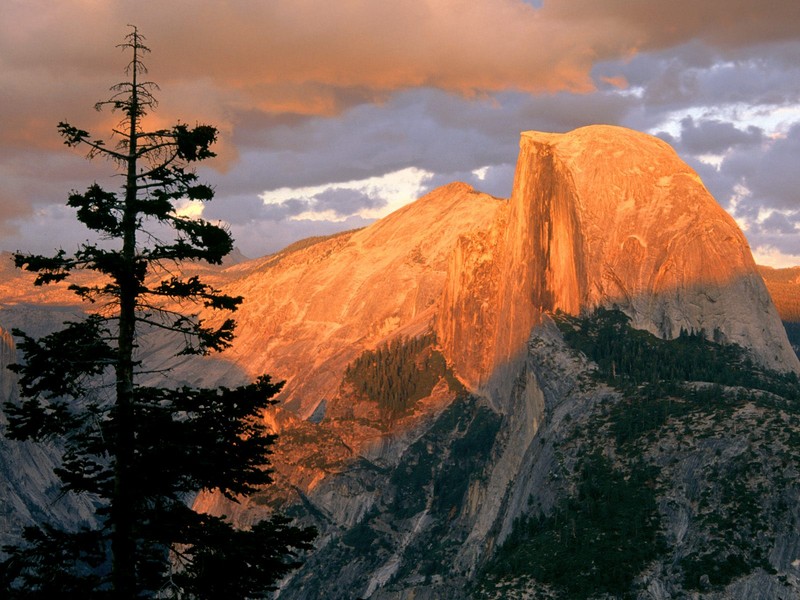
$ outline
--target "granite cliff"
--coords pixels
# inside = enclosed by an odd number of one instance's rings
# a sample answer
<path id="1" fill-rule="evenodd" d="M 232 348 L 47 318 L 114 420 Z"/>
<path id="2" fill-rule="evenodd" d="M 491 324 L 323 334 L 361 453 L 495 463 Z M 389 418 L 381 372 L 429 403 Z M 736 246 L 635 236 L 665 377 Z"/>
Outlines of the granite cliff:
<path id="1" fill-rule="evenodd" d="M 618 127 L 592 126 L 565 134 L 523 133 L 512 196 L 505 211 L 490 228 L 461 240 L 452 260 L 436 331 L 458 369 L 477 388 L 506 363 L 512 363 L 544 312 L 563 311 L 572 315 L 601 306 L 617 306 L 632 318 L 634 326 L 671 339 L 684 330 L 703 331 L 719 340 L 749 347 L 760 363 L 773 368 L 797 370 L 798 360 L 785 341 L 783 328 L 742 234 L 735 222 L 714 200 L 695 173 L 662 140 Z M 469 343 L 477 337 L 482 342 L 482 353 Z"/>
<path id="2" fill-rule="evenodd" d="M 320 528 L 317 549 L 283 585 L 279 598 L 379 598 L 582 597 L 551 571 L 522 569 L 504 558 L 512 542 L 524 550 L 542 541 L 519 524 L 538 522 L 545 533 L 594 472 L 642 484 L 631 493 L 652 509 L 643 522 L 646 563 L 628 562 L 624 578 L 596 588 L 614 597 L 621 581 L 642 598 L 667 598 L 696 593 L 709 598 L 750 598 L 754 589 L 773 590 L 771 597 L 790 597 L 800 589 L 797 473 L 800 459 L 792 449 L 799 424 L 795 382 L 800 365 L 741 232 L 669 146 L 656 138 L 617 127 L 591 126 L 565 134 L 523 133 L 512 198 L 497 199 L 458 183 L 442 187 L 365 229 L 296 244 L 275 255 L 203 273 L 210 282 L 244 298 L 234 347 L 213 359 L 173 361 L 172 383 L 234 383 L 267 372 L 287 382 L 280 409 L 264 416 L 281 436 L 273 461 L 276 483 L 235 505 L 212 493 L 198 495 L 195 509 L 229 515 L 244 527 L 276 507 Z M 18 291 L 22 276 L 8 273 L 0 288 L 8 291 L 0 322 L 5 327 L 31 325 L 30 304 L 65 311 L 63 294 L 32 297 Z M 716 510 L 735 521 L 735 478 L 759 493 L 745 531 L 758 543 L 739 549 L 708 516 Z M 141 341 L 154 365 L 168 364 L 170 341 L 156 332 Z M 627 414 L 637 415 L 636 425 L 623 435 Z M 670 357 L 681 357 L 692 369 L 669 365 Z M 569 512 L 580 515 L 581 504 L 575 499 Z M 698 390 L 711 390 L 698 405 Z"/>
<path id="3" fill-rule="evenodd" d="M 59 465 L 59 454 L 55 445 L 13 441 L 0 436 L 0 544 L 14 540 L 22 528 L 41 522 L 55 521 L 73 526 L 89 523 L 93 520 L 93 508 L 91 499 L 77 496 L 58 497 L 55 491 L 59 482 L 52 469 Z M 16 345 L 10 333 L 0 327 L 0 384 L 0 402 L 13 401 L 17 396 L 16 380 L 7 370 L 7 366 L 17 361 Z M 0 431 L 4 430 L 7 422 L 5 415 L 0 411 Z"/>

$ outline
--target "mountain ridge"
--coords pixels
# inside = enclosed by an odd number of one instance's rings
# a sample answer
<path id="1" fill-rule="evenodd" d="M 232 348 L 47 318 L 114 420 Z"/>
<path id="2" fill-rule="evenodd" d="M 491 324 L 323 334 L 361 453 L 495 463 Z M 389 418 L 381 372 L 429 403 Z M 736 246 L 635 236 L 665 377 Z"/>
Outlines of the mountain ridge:
<path id="1" fill-rule="evenodd" d="M 627 453 L 634 445 L 662 474 L 663 495 L 653 501 L 675 552 L 632 576 L 658 600 L 687 591 L 725 555 L 702 556 L 702 544 L 712 540 L 692 486 L 713 484 L 713 473 L 690 479 L 699 462 L 715 456 L 705 440 L 717 435 L 721 457 L 710 458 L 727 478 L 746 448 L 715 424 L 714 402 L 691 409 L 691 393 L 716 394 L 720 413 L 737 418 L 737 431 L 761 432 L 757 414 L 790 421 L 795 407 L 769 390 L 751 394 L 741 382 L 663 381 L 654 364 L 653 397 L 641 396 L 616 375 L 624 366 L 570 348 L 561 323 L 611 313 L 612 325 L 586 325 L 630 337 L 634 348 L 669 348 L 713 357 L 733 342 L 745 348 L 725 369 L 777 370 L 775 382 L 795 376 L 800 366 L 763 281 L 739 228 L 708 193 L 697 176 L 662 140 L 617 127 L 592 126 L 564 134 L 523 133 L 512 196 L 508 201 L 483 194 L 460 182 L 441 187 L 367 228 L 298 243 L 276 254 L 218 269 L 199 267 L 212 285 L 243 298 L 234 346 L 211 359 L 171 359 L 170 340 L 159 333 L 143 332 L 142 347 L 151 348 L 144 365 L 174 365 L 168 384 L 235 384 L 266 372 L 287 382 L 280 407 L 264 417 L 280 435 L 273 461 L 276 483 L 236 504 L 208 491 L 195 498 L 195 509 L 226 515 L 245 527 L 277 507 L 322 531 L 307 564 L 283 583 L 281 598 L 463 598 L 466 589 L 481 579 L 522 518 L 544 519 L 572 496 L 583 455 L 605 447 L 611 475 L 625 478 L 634 473 Z M 37 324 L 36 312 L 64 304 L 65 292 L 20 291 L 25 274 L 11 274 L 0 283 L 10 302 L 0 311 L 2 327 Z M 769 536 L 784 527 L 771 566 L 785 577 L 798 577 L 788 559 L 800 536 L 789 515 L 769 520 Z M 645 432 L 664 430 L 664 438 L 614 437 L 618 423 L 608 415 L 620 405 L 633 412 L 655 407 Z M 730 596 L 744 600 L 764 577 L 777 590 L 780 581 L 755 560 L 740 567 L 741 590 Z M 424 391 L 389 406 L 379 392 L 399 385 L 393 373 L 401 373 Z M 715 590 L 709 598 L 724 598 L 729 582 L 711 572 Z M 672 435 L 678 421 L 694 444 L 686 449 Z M 624 369 L 641 358 L 627 347 Z M 768 496 L 794 498 L 794 487 Z M 678 488 L 681 476 L 693 482 L 688 490 Z M 775 444 L 775 453 L 786 453 L 782 436 Z"/>

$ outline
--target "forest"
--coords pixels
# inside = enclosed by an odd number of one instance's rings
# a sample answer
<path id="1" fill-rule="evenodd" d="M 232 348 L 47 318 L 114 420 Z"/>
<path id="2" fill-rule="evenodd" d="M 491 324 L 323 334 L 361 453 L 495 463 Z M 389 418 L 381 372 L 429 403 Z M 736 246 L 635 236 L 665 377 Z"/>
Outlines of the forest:
<path id="1" fill-rule="evenodd" d="M 379 346 L 374 350 L 366 350 L 345 369 L 345 382 L 351 384 L 355 394 L 360 399 L 375 402 L 386 416 L 393 418 L 405 415 L 417 401 L 428 396 L 439 381 L 444 377 L 452 389 L 458 390 L 461 386 L 449 370 L 443 355 L 435 347 L 435 337 L 432 332 L 415 338 L 399 337 Z"/>

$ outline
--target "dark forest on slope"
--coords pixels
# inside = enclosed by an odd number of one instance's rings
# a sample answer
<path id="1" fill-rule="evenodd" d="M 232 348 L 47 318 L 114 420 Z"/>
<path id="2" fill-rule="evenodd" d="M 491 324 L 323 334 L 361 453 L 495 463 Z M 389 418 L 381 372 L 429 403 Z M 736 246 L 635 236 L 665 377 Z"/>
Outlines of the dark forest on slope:
<path id="1" fill-rule="evenodd" d="M 573 457 L 575 467 L 560 484 L 565 492 L 550 510 L 542 511 L 532 496 L 529 513 L 516 521 L 513 532 L 484 569 L 475 595 L 487 597 L 511 583 L 540 586 L 561 598 L 590 598 L 601 592 L 620 598 L 636 597 L 643 573 L 662 570 L 683 589 L 712 593 L 757 570 L 775 574 L 770 558 L 783 533 L 799 527 L 790 500 L 798 494 L 793 475 L 800 467 L 800 385 L 796 376 L 757 368 L 741 348 L 711 343 L 700 333 L 685 333 L 675 340 L 663 340 L 632 328 L 623 312 L 602 309 L 586 317 L 556 316 L 558 325 L 567 343 L 598 365 L 590 378 L 593 382 L 612 386 L 618 393 L 592 409 L 588 418 L 568 422 L 557 452 Z M 695 507 L 684 539 L 676 539 L 666 516 L 684 492 Z M 675 493 L 687 484 L 686 461 L 693 463 L 689 490 Z"/>

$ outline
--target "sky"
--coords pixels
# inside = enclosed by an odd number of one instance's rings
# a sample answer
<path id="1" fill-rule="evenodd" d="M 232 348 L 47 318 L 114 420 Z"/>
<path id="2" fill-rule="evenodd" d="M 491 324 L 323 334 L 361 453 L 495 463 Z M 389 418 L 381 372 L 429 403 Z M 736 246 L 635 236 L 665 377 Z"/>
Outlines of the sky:
<path id="1" fill-rule="evenodd" d="M 498 197 L 509 197 L 521 130 L 562 132 L 593 123 L 622 125 L 664 138 L 698 172 L 713 195 L 743 228 L 758 263 L 778 267 L 800 265 L 800 3 L 796 0 L 426 0 L 226 0 L 2 0 L 0 20 L 0 250 L 50 253 L 55 247 L 73 251 L 87 235 L 65 204 L 69 191 L 84 189 L 94 181 L 119 186 L 111 165 L 64 146 L 55 126 L 63 120 L 101 137 L 119 118 L 93 108 L 123 76 L 127 58 L 117 46 L 135 23 L 152 52 L 146 59 L 150 79 L 159 84 L 159 105 L 150 122 L 163 127 L 175 122 L 212 124 L 219 128 L 218 156 L 197 169 L 202 178 L 214 186 L 217 198 L 205 206 L 183 206 L 185 212 L 228 224 L 241 251 L 251 258 L 271 253 L 300 238 L 361 227 L 443 184 L 461 180 Z"/>

